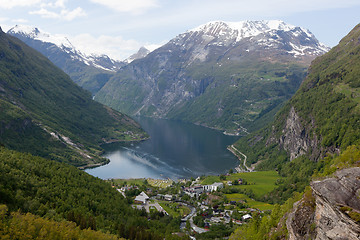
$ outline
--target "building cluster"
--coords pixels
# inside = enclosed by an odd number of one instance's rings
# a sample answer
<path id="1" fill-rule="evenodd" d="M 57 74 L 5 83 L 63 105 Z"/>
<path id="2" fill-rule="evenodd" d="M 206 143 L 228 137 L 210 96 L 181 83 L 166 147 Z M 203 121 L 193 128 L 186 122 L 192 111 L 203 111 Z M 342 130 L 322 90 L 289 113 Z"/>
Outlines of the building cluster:
<path id="1" fill-rule="evenodd" d="M 223 183 L 219 182 L 216 182 L 210 185 L 196 185 L 189 187 L 184 188 L 184 193 L 190 196 L 191 197 L 199 197 L 202 193 L 209 192 L 217 191 L 224 187 Z"/>

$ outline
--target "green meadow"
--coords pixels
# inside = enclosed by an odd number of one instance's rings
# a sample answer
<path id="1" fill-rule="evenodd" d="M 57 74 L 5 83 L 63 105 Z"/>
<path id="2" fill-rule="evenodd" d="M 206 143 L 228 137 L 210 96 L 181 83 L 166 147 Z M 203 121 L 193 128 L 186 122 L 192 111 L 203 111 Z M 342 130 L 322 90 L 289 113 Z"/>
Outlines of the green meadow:
<path id="1" fill-rule="evenodd" d="M 223 182 L 226 188 L 236 189 L 243 190 L 249 190 L 252 192 L 255 199 L 259 199 L 276 188 L 276 181 L 281 178 L 276 171 L 260 171 L 256 172 L 248 172 L 231 174 L 230 176 L 222 176 L 220 181 L 220 176 L 208 176 L 200 183 L 205 185 L 210 184 L 216 182 Z M 253 199 L 246 195 L 241 193 L 234 193 L 230 194 L 225 194 L 228 200 L 233 201 L 246 200 L 247 205 L 252 208 L 257 208 L 261 210 L 271 210 L 273 207 L 273 205 L 253 200 Z M 236 185 L 228 186 L 226 182 L 237 180 L 241 178 L 246 181 L 247 185 Z"/>
<path id="2" fill-rule="evenodd" d="M 275 184 L 277 180 L 281 178 L 276 171 L 260 171 L 256 172 L 248 172 L 232 174 L 232 175 L 226 177 L 226 181 L 232 181 L 241 178 L 246 180 L 248 185 L 242 185 L 232 186 L 234 187 L 242 189 L 251 189 L 253 192 L 256 198 L 260 198 L 274 189 L 276 186 Z"/>
<path id="3" fill-rule="evenodd" d="M 233 201 L 237 201 L 241 200 L 245 201 L 248 206 L 252 208 L 259 209 L 263 211 L 270 210 L 272 210 L 274 206 L 270 204 L 258 201 L 256 201 L 248 197 L 247 195 L 238 193 L 233 193 L 235 194 L 225 194 L 228 200 Z"/>

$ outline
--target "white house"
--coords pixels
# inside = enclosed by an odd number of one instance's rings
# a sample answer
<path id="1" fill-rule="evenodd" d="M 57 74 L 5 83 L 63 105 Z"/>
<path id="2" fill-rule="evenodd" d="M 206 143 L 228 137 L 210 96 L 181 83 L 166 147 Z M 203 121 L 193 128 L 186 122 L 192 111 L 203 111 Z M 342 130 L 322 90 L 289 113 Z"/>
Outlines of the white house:
<path id="1" fill-rule="evenodd" d="M 149 198 L 145 192 L 141 192 L 137 197 L 136 195 L 136 199 L 135 197 L 134 203 L 143 204 L 145 204 L 148 199 L 149 201 Z"/>
<path id="2" fill-rule="evenodd" d="M 171 201 L 173 198 L 173 196 L 168 194 L 166 194 L 165 196 L 164 194 L 164 199 L 167 201 Z"/>
<path id="3" fill-rule="evenodd" d="M 246 221 L 247 220 L 252 218 L 253 217 L 249 214 L 245 214 L 247 215 L 242 216 L 242 220 Z"/>
<path id="4" fill-rule="evenodd" d="M 212 185 L 204 185 L 204 190 L 208 192 L 218 191 L 219 189 L 223 188 L 223 183 L 219 182 L 215 182 L 217 183 L 213 183 Z"/>

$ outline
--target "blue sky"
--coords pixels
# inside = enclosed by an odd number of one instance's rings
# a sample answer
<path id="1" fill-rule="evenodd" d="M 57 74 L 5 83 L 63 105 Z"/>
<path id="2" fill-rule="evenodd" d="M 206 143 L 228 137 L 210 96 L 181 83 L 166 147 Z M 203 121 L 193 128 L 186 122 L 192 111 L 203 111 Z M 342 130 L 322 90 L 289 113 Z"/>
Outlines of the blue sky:
<path id="1" fill-rule="evenodd" d="M 85 52 L 104 53 L 118 59 L 123 59 L 135 52 L 143 45 L 153 47 L 165 43 L 177 35 L 207 22 L 217 20 L 227 21 L 260 20 L 278 19 L 294 25 L 307 28 L 323 43 L 331 47 L 336 45 L 354 26 L 360 23 L 360 0 L 354 0 L 222 0 L 183 0 L 179 1 L 169 0 L 56 0 L 0 0 L 0 25 L 5 31 L 16 24 L 35 26 L 46 32 L 53 34 L 62 34 L 68 36 L 71 42 Z"/>

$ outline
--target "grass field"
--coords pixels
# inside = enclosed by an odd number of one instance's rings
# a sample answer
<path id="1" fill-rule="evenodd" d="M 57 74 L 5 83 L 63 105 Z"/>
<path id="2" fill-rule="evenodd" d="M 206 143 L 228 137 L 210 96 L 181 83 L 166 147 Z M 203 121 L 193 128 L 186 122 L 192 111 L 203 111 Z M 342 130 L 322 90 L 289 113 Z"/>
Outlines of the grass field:
<path id="1" fill-rule="evenodd" d="M 174 217 L 178 217 L 179 216 L 183 217 L 189 214 L 190 214 L 191 210 L 187 207 L 179 203 L 170 202 L 166 201 L 158 201 L 158 202 L 163 209 L 170 215 Z"/>
<path id="2" fill-rule="evenodd" d="M 125 184 L 126 182 L 126 185 L 137 185 L 141 186 L 144 185 L 145 178 L 141 178 L 137 179 L 112 179 L 108 181 L 113 182 L 116 184 L 121 186 Z"/>
<path id="3" fill-rule="evenodd" d="M 150 185 L 155 187 L 164 188 L 171 186 L 173 182 L 171 179 L 165 179 L 167 180 L 161 179 L 154 179 L 148 178 L 147 180 Z"/>
<path id="4" fill-rule="evenodd" d="M 227 176 L 227 181 L 233 181 L 233 180 L 241 178 L 246 180 L 248 184 L 249 185 L 240 185 L 236 186 L 237 188 L 244 189 L 251 189 L 255 195 L 258 198 L 263 196 L 273 190 L 276 186 L 275 184 L 276 180 L 281 178 L 276 171 L 261 171 L 257 172 L 253 172 L 237 173 L 230 176 Z"/>
<path id="5" fill-rule="evenodd" d="M 113 179 L 109 180 L 109 181 L 121 186 L 125 184 L 123 183 L 126 183 L 126 185 L 138 185 L 140 186 L 145 185 L 145 180 L 147 180 L 148 184 L 154 187 L 165 188 L 171 186 L 173 182 L 171 179 L 155 179 L 147 178 L 149 179 L 142 178 L 138 178 L 140 179 Z"/>
<path id="6" fill-rule="evenodd" d="M 209 176 L 204 179 L 200 184 L 211 184 L 215 182 L 221 182 L 225 183 L 231 181 L 241 178 L 247 181 L 248 185 L 242 185 L 232 186 L 241 189 L 251 189 L 256 197 L 261 197 L 273 190 L 276 186 L 275 184 L 276 180 L 281 178 L 276 171 L 260 171 L 258 172 L 248 172 L 231 174 L 230 176 L 226 176 L 226 180 L 221 181 L 219 176 Z"/>
<path id="7" fill-rule="evenodd" d="M 204 185 L 208 185 L 212 184 L 216 182 L 223 182 L 221 181 L 219 176 L 207 176 L 200 184 Z"/>
<path id="8" fill-rule="evenodd" d="M 249 207 L 259 209 L 263 211 L 270 210 L 274 209 L 273 208 L 273 205 L 267 203 L 256 201 L 243 194 L 235 193 L 237 194 L 225 194 L 225 196 L 229 199 L 227 200 L 233 201 L 246 200 L 247 205 L 249 205 Z"/>

